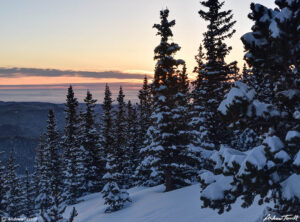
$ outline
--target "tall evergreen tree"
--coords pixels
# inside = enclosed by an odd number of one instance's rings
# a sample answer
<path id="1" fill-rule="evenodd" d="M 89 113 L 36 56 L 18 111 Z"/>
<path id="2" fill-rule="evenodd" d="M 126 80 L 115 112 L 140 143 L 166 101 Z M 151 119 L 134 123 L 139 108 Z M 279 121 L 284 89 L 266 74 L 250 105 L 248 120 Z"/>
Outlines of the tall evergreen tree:
<path id="1" fill-rule="evenodd" d="M 5 170 L 4 165 L 3 167 L 1 160 L 0 163 L 0 217 L 3 216 L 5 216 L 5 207 L 4 203 L 6 191 L 4 181 L 5 183 Z M 1 151 L 0 156 L 2 153 Z"/>
<path id="2" fill-rule="evenodd" d="M 59 190 L 62 191 L 63 189 L 63 175 L 62 168 L 63 170 L 62 162 L 60 158 L 60 151 L 59 134 L 56 127 L 55 117 L 54 113 L 52 109 L 49 110 L 46 132 L 45 135 L 46 144 L 45 145 L 45 151 L 44 156 L 46 163 L 48 178 L 49 187 L 54 186 Z"/>
<path id="3" fill-rule="evenodd" d="M 68 91 L 65 108 L 66 117 L 64 134 L 63 139 L 62 145 L 64 150 L 64 170 L 65 174 L 64 185 L 66 189 L 66 195 L 68 204 L 73 204 L 77 202 L 77 198 L 81 196 L 84 189 L 84 176 L 83 172 L 84 168 L 82 159 L 84 154 L 82 149 L 80 148 L 79 131 L 78 103 L 77 98 L 75 98 L 72 86 L 68 87 Z"/>
<path id="4" fill-rule="evenodd" d="M 22 187 L 19 179 L 16 174 L 16 170 L 18 167 L 15 162 L 14 152 L 15 151 L 11 150 L 9 159 L 8 160 L 6 165 L 5 174 L 5 180 L 4 185 L 6 189 L 6 193 L 4 201 L 5 209 L 6 207 L 6 212 L 10 217 L 14 217 L 15 218 L 21 216 L 23 212 L 23 208 L 22 204 L 23 202 Z"/>
<path id="5" fill-rule="evenodd" d="M 133 107 L 130 100 L 129 100 L 127 104 L 127 114 L 126 125 L 127 147 L 126 152 L 130 153 L 128 154 L 129 158 L 128 173 L 129 177 L 128 182 L 129 187 L 131 187 L 135 185 L 137 181 L 137 178 L 135 174 L 135 171 L 140 161 L 139 156 L 139 148 L 141 147 L 139 143 L 139 136 L 138 119 L 136 107 Z"/>
<path id="6" fill-rule="evenodd" d="M 64 218 L 63 215 L 65 211 L 67 206 L 63 206 L 63 198 L 60 191 L 54 186 L 53 185 L 50 189 L 50 195 L 51 203 L 52 203 L 50 208 L 46 209 L 44 209 L 42 208 L 41 212 L 41 216 L 44 222 L 73 222 L 75 217 L 79 214 L 77 212 L 74 206 L 71 212 L 69 219 Z"/>
<path id="7" fill-rule="evenodd" d="M 196 180 L 196 172 L 198 168 L 199 159 L 198 158 L 198 149 L 191 145 L 191 143 L 193 136 L 192 130 L 189 124 L 191 120 L 190 107 L 190 89 L 189 82 L 186 70 L 186 66 L 184 63 L 182 70 L 177 70 L 177 86 L 176 93 L 174 96 L 174 106 L 172 110 L 173 116 L 173 120 L 174 128 L 176 136 L 173 141 L 174 144 L 180 152 L 178 155 L 179 161 L 178 159 L 176 163 L 180 165 L 180 170 L 176 169 L 177 173 L 174 173 L 174 177 L 178 177 L 172 180 L 178 181 L 178 184 L 183 183 L 179 181 L 184 180 L 187 184 L 191 183 Z"/>
<path id="8" fill-rule="evenodd" d="M 130 173 L 130 152 L 127 148 L 127 140 L 128 140 L 126 136 L 127 134 L 126 123 L 127 118 L 126 111 L 126 104 L 124 100 L 125 95 L 124 95 L 122 87 L 120 87 L 119 93 L 117 99 L 118 104 L 117 109 L 115 115 L 116 117 L 114 127 L 114 135 L 115 139 L 114 144 L 114 148 L 116 151 L 116 157 L 119 161 L 118 168 L 119 166 L 120 180 L 118 181 L 118 185 L 122 187 L 127 189 L 129 186 L 129 181 L 131 176 Z"/>
<path id="9" fill-rule="evenodd" d="M 190 112 L 192 117 L 191 118 L 190 126 L 192 127 L 193 131 L 192 143 L 197 146 L 209 150 L 214 148 L 214 144 L 209 138 L 209 134 L 210 124 L 207 120 L 208 115 L 209 116 L 205 98 L 207 93 L 202 83 L 206 81 L 202 74 L 205 66 L 204 61 L 205 63 L 205 55 L 203 52 L 203 48 L 201 44 L 198 49 L 198 53 L 195 57 L 197 64 L 198 65 L 194 68 L 194 72 L 197 73 L 197 79 L 193 83 L 194 88 L 191 94 L 193 104 L 192 108 Z"/>
<path id="10" fill-rule="evenodd" d="M 113 141 L 114 141 L 113 132 L 113 115 L 112 111 L 113 111 L 112 103 L 111 92 L 109 88 L 108 84 L 106 84 L 105 91 L 104 101 L 102 107 L 103 111 L 102 120 L 101 135 L 102 133 L 101 142 L 101 143 L 105 153 L 112 149 Z"/>
<path id="11" fill-rule="evenodd" d="M 299 45 L 299 34 L 300 2 L 296 0 L 289 1 L 283 0 L 276 0 L 275 3 L 278 7 L 274 10 L 259 4 L 251 4 L 251 12 L 249 16 L 255 23 L 252 28 L 252 32 L 245 34 L 242 38 L 246 51 L 246 61 L 252 70 L 257 86 L 255 96 L 244 96 L 248 90 L 243 85 L 239 83 L 242 94 L 233 99 L 232 95 L 226 97 L 224 101 L 229 99 L 233 102 L 227 103 L 226 114 L 234 111 L 244 119 L 244 113 L 252 117 L 252 123 L 258 125 L 256 131 L 262 139 L 261 145 L 244 152 L 233 152 L 229 149 L 223 149 L 215 160 L 218 171 L 224 175 L 213 175 L 209 173 L 202 175 L 202 198 L 205 207 L 218 208 L 220 213 L 231 209 L 231 205 L 241 196 L 243 201 L 242 206 L 249 207 L 258 195 L 258 204 L 268 203 L 272 201 L 275 206 L 267 210 L 274 215 L 296 215 L 299 211 L 300 201 L 299 189 L 294 185 L 300 183 L 299 167 L 300 163 L 300 117 L 299 113 L 300 107 L 299 81 L 300 77 L 299 71 L 300 51 L 295 45 Z M 224 183 L 224 189 L 220 192 L 223 197 L 217 200 L 207 192 L 219 184 L 221 179 Z M 233 90 L 228 93 L 237 95 Z M 259 122 L 256 117 L 260 117 Z"/>
<path id="12" fill-rule="evenodd" d="M 147 131 L 151 124 L 152 104 L 151 87 L 149 83 L 148 82 L 147 76 L 145 76 L 143 83 L 142 89 L 139 90 L 139 95 L 138 93 L 139 101 L 138 107 L 139 115 L 139 120 L 138 131 L 139 131 L 138 135 L 139 141 L 138 139 L 139 152 L 138 150 L 140 162 L 147 157 L 145 156 L 146 152 L 140 152 L 140 149 L 146 145 L 145 143 L 147 139 Z M 137 183 L 142 185 L 146 183 L 149 176 L 151 172 L 147 168 L 142 165 L 144 164 L 139 164 L 136 169 L 135 173 L 135 177 L 137 181 Z"/>
<path id="13" fill-rule="evenodd" d="M 86 97 L 84 100 L 86 107 L 86 111 L 82 114 L 81 133 L 81 144 L 85 152 L 85 176 L 86 190 L 90 192 L 97 192 L 101 191 L 101 179 L 104 174 L 105 161 L 104 154 L 103 150 L 100 144 L 100 138 L 96 128 L 95 118 L 95 104 L 98 100 L 93 99 L 92 94 L 88 90 Z"/>
<path id="14" fill-rule="evenodd" d="M 125 133 L 126 127 L 125 108 L 124 95 L 121 86 L 120 89 L 118 99 L 118 110 L 116 114 L 117 116 L 115 122 L 114 127 L 112 127 L 112 103 L 111 94 L 108 85 L 106 85 L 104 102 L 103 106 L 104 110 L 103 118 L 104 120 L 103 129 L 104 135 L 103 133 L 105 147 L 106 157 L 106 173 L 102 178 L 107 182 L 102 191 L 105 204 L 108 205 L 106 212 L 111 212 L 116 211 L 122 208 L 126 203 L 131 201 L 127 192 L 124 188 L 126 186 L 125 181 L 127 174 L 128 166 L 124 160 L 125 158 L 124 153 L 126 146 L 126 138 Z M 115 140 L 113 140 L 113 136 L 115 136 Z"/>
<path id="15" fill-rule="evenodd" d="M 59 190 L 63 191 L 63 170 L 62 161 L 60 157 L 60 151 L 59 134 L 56 128 L 56 125 L 54 113 L 52 109 L 50 109 L 48 115 L 47 125 L 46 132 L 44 136 L 45 142 L 41 141 L 41 143 L 36 153 L 36 167 L 34 175 L 34 180 L 39 180 L 38 185 L 34 185 L 39 191 L 37 201 L 41 208 L 45 209 L 49 208 L 51 204 L 50 195 L 49 191 L 51 186 L 56 186 Z M 36 182 L 33 183 L 36 184 Z"/>
<path id="16" fill-rule="evenodd" d="M 230 86 L 229 80 L 233 78 L 237 73 L 236 61 L 228 64 L 225 62 L 225 58 L 229 53 L 232 47 L 228 47 L 224 41 L 228 38 L 231 38 L 235 31 L 233 27 L 235 23 L 231 10 L 225 11 L 220 10 L 224 6 L 224 2 L 220 2 L 217 0 L 207 0 L 199 2 L 202 6 L 208 9 L 207 12 L 201 9 L 199 12 L 200 17 L 209 23 L 207 27 L 207 31 L 204 34 L 203 46 L 206 51 L 202 52 L 202 46 L 200 46 L 199 53 L 196 59 L 199 67 L 194 68 L 198 75 L 196 81 L 194 82 L 193 99 L 194 104 L 192 113 L 197 115 L 193 116 L 192 123 L 196 134 L 194 143 L 205 149 L 218 149 L 219 145 L 223 143 L 228 143 L 229 134 L 227 135 L 226 125 L 223 122 L 218 114 L 217 109 L 225 94 Z"/>
<path id="17" fill-rule="evenodd" d="M 37 212 L 36 213 L 35 206 L 34 198 L 35 196 L 34 188 L 33 186 L 32 179 L 29 174 L 28 169 L 26 169 L 25 174 L 25 181 L 23 193 L 24 195 L 23 209 L 23 213 L 27 218 L 31 218 L 34 217 Z"/>
<path id="18" fill-rule="evenodd" d="M 113 149 L 114 138 L 113 131 L 113 108 L 112 103 L 113 103 L 111 91 L 110 90 L 108 84 L 106 84 L 105 91 L 104 100 L 102 106 L 103 113 L 102 115 L 101 136 L 100 141 L 101 139 L 101 146 L 103 147 L 105 159 L 107 164 L 107 159 L 108 155 Z M 106 182 L 102 176 L 102 180 L 105 184 L 107 181 Z M 107 170 L 106 168 L 105 166 L 105 170 Z"/>
<path id="19" fill-rule="evenodd" d="M 45 162 L 46 164 L 45 157 L 45 135 L 42 133 L 40 136 L 39 143 L 36 149 L 35 150 L 35 159 L 33 177 L 33 185 L 35 193 L 35 205 L 36 209 L 40 209 L 44 204 L 48 205 L 49 202 L 47 198 L 48 196 L 48 184 L 46 179 L 45 178 L 46 171 L 45 170 Z"/>
<path id="20" fill-rule="evenodd" d="M 128 192 L 119 185 L 122 177 L 120 171 L 119 166 L 120 164 L 118 156 L 116 153 L 116 150 L 112 149 L 108 151 L 107 156 L 107 160 L 106 167 L 107 173 L 104 175 L 103 179 L 107 182 L 102 191 L 103 197 L 105 201 L 104 204 L 108 206 L 105 211 L 106 213 L 117 211 L 124 207 L 125 203 L 131 202 Z"/>
<path id="21" fill-rule="evenodd" d="M 151 87 L 148 83 L 148 80 L 146 75 L 143 82 L 142 90 L 141 88 L 139 91 L 138 97 L 139 99 L 139 107 L 138 105 L 139 111 L 139 121 L 140 139 L 139 137 L 140 142 L 138 142 L 142 145 L 146 139 L 147 135 L 146 134 L 151 122 L 150 118 L 152 110 L 152 102 L 151 91 Z"/>
<path id="22" fill-rule="evenodd" d="M 185 133 L 182 134 L 179 125 L 175 123 L 178 119 L 182 118 L 176 106 L 179 102 L 178 98 L 180 86 L 178 73 L 180 66 L 185 64 L 183 60 L 177 60 L 173 58 L 176 52 L 180 50 L 178 44 L 168 41 L 173 35 L 171 29 L 175 24 L 175 20 L 168 22 L 169 9 L 160 11 L 161 24 L 155 24 L 154 27 L 158 30 L 157 35 L 161 36 L 161 43 L 154 49 L 155 55 L 154 59 L 157 60 L 155 70 L 154 81 L 152 85 L 153 101 L 153 112 L 151 118 L 152 124 L 149 128 L 148 133 L 147 146 L 141 150 L 143 156 L 145 157 L 141 164 L 143 168 L 147 168 L 151 172 L 148 178 L 144 185 L 155 185 L 164 181 L 167 191 L 175 189 L 188 183 L 186 179 L 183 175 L 189 170 L 188 152 L 185 140 Z"/>

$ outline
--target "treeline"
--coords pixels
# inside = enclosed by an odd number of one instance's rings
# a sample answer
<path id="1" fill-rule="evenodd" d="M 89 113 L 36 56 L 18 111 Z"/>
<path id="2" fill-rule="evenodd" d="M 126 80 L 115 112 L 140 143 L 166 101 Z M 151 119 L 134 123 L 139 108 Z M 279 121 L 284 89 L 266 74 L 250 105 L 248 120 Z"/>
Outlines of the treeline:
<path id="1" fill-rule="evenodd" d="M 168 21 L 169 10 L 161 10 L 160 15 L 160 23 L 154 25 L 161 42 L 154 50 L 155 72 L 151 85 L 145 77 L 143 86 L 139 93 L 139 104 L 124 101 L 125 96 L 121 87 L 117 100 L 117 107 L 113 107 L 111 95 L 108 85 L 106 85 L 101 124 L 97 126 L 94 107 L 96 102 L 89 90 L 85 99 L 86 109 L 80 112 L 72 87 L 68 89 L 66 104 L 66 123 L 63 138 L 58 135 L 53 111 L 49 111 L 47 131 L 41 136 L 40 145 L 37 149 L 34 174 L 28 176 L 22 186 L 15 172 L 13 152 L 1 177 L 0 194 L 0 212 L 4 215 L 17 216 L 21 215 L 32 216 L 39 213 L 45 221 L 58 221 L 65 209 L 63 203 L 76 204 L 84 194 L 95 192 L 102 192 L 107 207 L 106 212 L 112 212 L 120 209 L 131 200 L 127 189 L 137 185 L 152 186 L 164 183 L 167 192 L 200 181 L 201 187 L 201 198 L 203 206 L 218 209 L 220 213 L 230 210 L 232 205 L 238 198 L 242 197 L 244 207 L 249 207 L 258 195 L 260 204 L 272 201 L 275 207 L 265 210 L 279 215 L 296 214 L 300 209 L 300 194 L 297 186 L 300 182 L 300 73 L 300 0 L 276 0 L 277 9 L 269 9 L 259 4 L 251 4 L 251 12 L 248 17 L 254 22 L 252 30 L 241 37 L 245 50 L 246 64 L 240 74 L 236 62 L 226 62 L 225 57 L 231 52 L 231 47 L 224 42 L 235 33 L 232 10 L 222 10 L 224 3 L 216 0 L 201 1 L 200 17 L 208 23 L 206 31 L 196 57 L 197 65 L 194 70 L 197 75 L 196 80 L 189 82 L 185 61 L 173 57 L 182 48 L 172 41 L 172 28 L 175 24 L 175 20 Z M 75 208 L 70 217 L 70 222 L 76 214 Z"/>

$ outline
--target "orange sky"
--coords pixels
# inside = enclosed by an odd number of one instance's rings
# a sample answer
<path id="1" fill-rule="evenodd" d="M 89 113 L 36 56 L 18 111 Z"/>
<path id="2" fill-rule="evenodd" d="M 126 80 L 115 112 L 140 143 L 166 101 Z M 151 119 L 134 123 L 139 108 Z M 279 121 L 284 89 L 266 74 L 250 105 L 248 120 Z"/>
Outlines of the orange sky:
<path id="1" fill-rule="evenodd" d="M 153 24 L 159 22 L 159 10 L 167 6 L 170 10 L 170 19 L 176 19 L 176 25 L 173 30 L 174 34 L 173 40 L 183 48 L 176 56 L 186 61 L 190 77 L 194 76 L 191 72 L 196 64 L 194 58 L 207 25 L 201 20 L 197 12 L 200 8 L 199 0 L 184 1 L 180 0 L 115 0 L 111 1 L 103 0 L 46 0 L 42 1 L 34 0 L 26 1 L 0 1 L 0 25 L 1 29 L 0 42 L 1 46 L 0 55 L 0 67 L 41 68 L 47 69 L 95 71 L 112 70 L 117 70 L 124 73 L 142 74 L 140 79 L 95 78 L 87 77 L 71 77 L 59 76 L 55 77 L 25 76 L 9 78 L 0 76 L 0 85 L 34 85 L 69 83 L 92 83 L 115 82 L 141 83 L 144 74 L 152 74 L 154 69 L 153 52 L 155 46 L 159 44 L 159 37 L 155 36 L 156 32 L 152 28 Z M 225 9 L 232 9 L 237 23 L 235 27 L 237 32 L 232 39 L 227 42 L 234 48 L 226 60 L 230 61 L 237 60 L 241 68 L 243 64 L 243 46 L 239 38 L 245 33 L 249 32 L 252 24 L 247 15 L 250 11 L 249 6 L 252 0 L 226 0 Z M 256 2 L 273 7 L 273 1 L 256 0 Z"/>

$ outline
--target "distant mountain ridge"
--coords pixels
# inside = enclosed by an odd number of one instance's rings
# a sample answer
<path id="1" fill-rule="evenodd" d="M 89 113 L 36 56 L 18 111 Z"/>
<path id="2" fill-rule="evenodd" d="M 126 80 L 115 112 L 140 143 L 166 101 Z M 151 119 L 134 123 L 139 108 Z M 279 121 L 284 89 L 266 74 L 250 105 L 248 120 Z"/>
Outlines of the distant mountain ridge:
<path id="1" fill-rule="evenodd" d="M 33 167 L 35 153 L 35 149 L 38 144 L 40 134 L 45 131 L 47 123 L 47 117 L 49 109 L 53 109 L 56 117 L 57 127 L 61 134 L 63 131 L 65 119 L 64 108 L 64 104 L 58 104 L 39 102 L 4 102 L 0 101 L 0 152 L 5 152 L 0 155 L 0 159 L 4 165 L 12 148 L 14 149 L 16 156 L 16 162 L 20 165 L 18 173 L 23 173 L 26 167 L 31 171 Z M 98 104 L 96 108 L 97 113 L 100 117 L 96 119 L 100 121 L 101 105 Z M 80 109 L 84 109 L 84 104 L 80 104 Z"/>

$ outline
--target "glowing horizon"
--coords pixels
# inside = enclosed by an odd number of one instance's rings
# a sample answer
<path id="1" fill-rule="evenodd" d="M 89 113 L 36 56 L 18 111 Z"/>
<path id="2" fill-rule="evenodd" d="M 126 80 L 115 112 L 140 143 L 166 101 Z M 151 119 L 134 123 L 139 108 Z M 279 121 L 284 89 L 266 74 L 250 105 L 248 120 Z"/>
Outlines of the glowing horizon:
<path id="1" fill-rule="evenodd" d="M 30 0 L 26 1 L 0 1 L 0 24 L 2 31 L 0 38 L 1 47 L 0 56 L 0 67 L 27 69 L 42 69 L 46 70 L 53 69 L 60 71 L 69 70 L 78 70 L 79 75 L 42 76 L 43 72 L 32 75 L 22 75 L 2 76 L 0 71 L 0 86 L 19 85 L 43 85 L 85 83 L 130 83 L 141 84 L 144 75 L 153 76 L 155 61 L 153 61 L 153 51 L 160 41 L 152 27 L 154 23 L 159 23 L 159 10 L 167 7 L 171 10 L 169 20 L 176 19 L 176 24 L 173 30 L 174 36 L 172 40 L 181 46 L 181 50 L 175 57 L 186 60 L 189 76 L 192 80 L 196 76 L 191 72 L 196 64 L 194 57 L 197 53 L 198 47 L 202 40 L 202 35 L 206 30 L 206 24 L 200 19 L 198 12 L 201 7 L 198 0 L 183 1 L 179 0 L 155 0 L 151 1 L 141 0 L 126 1 L 122 0 L 107 1 L 101 0 L 46 0 L 42 2 L 37 0 Z M 235 27 L 237 31 L 233 38 L 226 42 L 234 48 L 227 58 L 227 62 L 237 60 L 239 67 L 243 67 L 243 46 L 240 40 L 241 36 L 250 30 L 252 23 L 247 17 L 252 0 L 246 0 L 242 2 L 235 0 L 226 0 L 224 9 L 232 9 L 236 23 Z M 102 73 L 107 72 L 116 73 L 114 78 L 101 78 Z M 91 73 L 100 72 L 99 77 L 94 78 Z M 266 4 L 270 7 L 274 7 L 273 1 Z M 133 78 L 127 78 L 129 74 L 138 75 Z M 257 3 L 264 2 L 263 0 L 256 0 Z"/>

